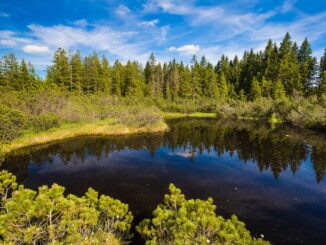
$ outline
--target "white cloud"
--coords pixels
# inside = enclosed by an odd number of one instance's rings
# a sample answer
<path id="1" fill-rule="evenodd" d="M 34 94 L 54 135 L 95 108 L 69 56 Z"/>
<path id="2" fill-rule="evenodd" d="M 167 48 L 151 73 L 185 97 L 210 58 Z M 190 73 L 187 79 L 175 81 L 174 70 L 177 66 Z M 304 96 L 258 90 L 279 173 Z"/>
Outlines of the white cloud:
<path id="1" fill-rule="evenodd" d="M 197 54 L 199 52 L 200 48 L 200 46 L 199 45 L 187 44 L 188 45 L 184 45 L 179 47 L 175 47 L 173 46 L 168 49 L 168 50 L 172 52 L 176 52 L 180 53 L 184 55 L 190 55 Z"/>
<path id="2" fill-rule="evenodd" d="M 280 11 L 283 13 L 284 13 L 288 12 L 292 10 L 294 6 L 297 1 L 298 0 L 285 0 L 282 6 L 281 7 Z"/>
<path id="3" fill-rule="evenodd" d="M 88 25 L 89 25 L 88 21 L 84 19 L 79 19 L 81 20 L 77 20 L 72 23 L 77 26 L 84 27 Z"/>
<path id="4" fill-rule="evenodd" d="M 18 34 L 12 31 L 0 30 L 0 43 L 2 46 L 9 47 L 14 47 L 18 45 L 25 44 L 27 44 L 30 40 L 27 38 L 20 37 Z"/>
<path id="5" fill-rule="evenodd" d="M 142 58 L 145 51 L 144 43 L 139 40 L 135 40 L 137 32 L 131 31 L 118 31 L 106 26 L 99 26 L 95 25 L 90 29 L 79 27 L 61 25 L 51 26 L 43 26 L 34 24 L 27 27 L 32 31 L 28 34 L 33 37 L 37 42 L 47 46 L 52 50 L 62 47 L 66 49 L 77 49 L 85 48 L 100 51 L 107 51 L 123 61 L 130 59 L 138 59 L 138 57 Z"/>
<path id="6" fill-rule="evenodd" d="M 123 17 L 127 16 L 130 12 L 131 13 L 130 9 L 126 6 L 122 4 L 120 4 L 116 10 L 115 13 L 120 16 Z"/>
<path id="7" fill-rule="evenodd" d="M 150 21 L 144 21 L 139 24 L 142 26 L 149 27 L 153 27 L 157 25 L 159 23 L 159 19 L 154 19 Z"/>
<path id="8" fill-rule="evenodd" d="M 50 51 L 48 47 L 43 45 L 26 45 L 23 47 L 23 51 L 27 53 L 37 54 L 42 53 L 49 53 L 49 51 Z"/>
<path id="9" fill-rule="evenodd" d="M 17 43 L 15 40 L 7 39 L 0 39 L 0 45 L 8 47 L 14 47 Z"/>

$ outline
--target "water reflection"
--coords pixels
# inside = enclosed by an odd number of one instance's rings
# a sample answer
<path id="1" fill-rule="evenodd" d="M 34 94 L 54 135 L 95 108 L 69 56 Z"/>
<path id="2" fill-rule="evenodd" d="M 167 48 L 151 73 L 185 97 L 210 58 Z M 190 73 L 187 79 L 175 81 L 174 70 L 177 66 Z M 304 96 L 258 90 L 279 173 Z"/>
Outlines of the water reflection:
<path id="1" fill-rule="evenodd" d="M 272 129 L 265 125 L 227 121 L 223 122 L 212 119 L 181 119 L 169 121 L 170 130 L 167 134 L 142 135 L 127 137 L 82 137 L 19 150 L 7 158 L 3 167 L 17 175 L 20 182 L 30 188 L 36 189 L 38 186 L 55 182 L 66 187 L 67 192 L 82 195 L 90 186 L 102 193 L 119 199 L 129 205 L 135 217 L 135 223 L 146 217 L 148 217 L 167 191 L 168 184 L 172 182 L 182 189 L 189 198 L 202 198 L 213 197 L 217 204 L 217 212 L 226 217 L 235 214 L 246 223 L 249 230 L 255 235 L 264 234 L 266 238 L 276 244 L 326 244 L 326 182 L 324 178 L 326 169 L 326 139 L 322 133 L 307 131 L 299 131 L 283 126 Z M 142 244 L 136 237 L 133 242 Z"/>
<path id="2" fill-rule="evenodd" d="M 196 156 L 206 153 L 221 156 L 226 153 L 231 157 L 236 154 L 238 159 L 244 163 L 253 159 L 260 171 L 271 171 L 276 180 L 284 170 L 290 169 L 293 174 L 297 172 L 301 164 L 308 159 L 313 165 L 317 183 L 323 180 L 326 170 L 326 137 L 321 133 L 306 131 L 299 131 L 283 126 L 272 129 L 266 125 L 244 122 L 217 121 L 213 119 L 179 119 L 169 121 L 170 133 L 161 134 L 120 137 L 85 137 L 67 140 L 55 143 L 18 150 L 7 158 L 3 167 L 17 175 L 21 180 L 27 176 L 29 164 L 32 162 L 37 165 L 47 162 L 51 164 L 54 160 L 59 158 L 65 165 L 71 164 L 75 165 L 85 163 L 85 159 L 94 156 L 98 162 L 102 159 L 110 158 L 110 154 L 128 149 L 134 151 L 145 150 L 154 158 L 156 152 L 162 147 L 190 159 L 196 163 Z"/>

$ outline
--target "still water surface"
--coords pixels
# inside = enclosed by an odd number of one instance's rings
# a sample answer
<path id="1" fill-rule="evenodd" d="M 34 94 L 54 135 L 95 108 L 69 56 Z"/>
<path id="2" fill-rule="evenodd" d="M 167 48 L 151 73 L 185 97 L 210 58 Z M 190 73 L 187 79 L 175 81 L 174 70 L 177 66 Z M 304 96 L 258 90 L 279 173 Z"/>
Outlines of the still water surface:
<path id="1" fill-rule="evenodd" d="M 135 217 L 135 222 L 151 215 L 151 211 L 162 201 L 163 196 L 171 182 L 182 189 L 188 198 L 203 198 L 212 197 L 217 205 L 217 213 L 227 218 L 233 213 L 245 222 L 253 235 L 258 236 L 262 234 L 274 244 L 326 244 L 326 182 L 324 177 L 326 170 L 326 135 L 320 132 L 299 131 L 282 126 L 272 129 L 265 125 L 239 122 L 221 122 L 214 119 L 188 119 L 169 120 L 170 133 L 122 137 L 82 137 L 20 150 L 8 157 L 3 167 L 14 173 L 25 186 L 34 189 L 41 185 L 55 182 L 66 187 L 67 192 L 82 195 L 90 186 L 98 191 L 128 203 Z M 136 236 L 135 243 L 139 242 Z"/>

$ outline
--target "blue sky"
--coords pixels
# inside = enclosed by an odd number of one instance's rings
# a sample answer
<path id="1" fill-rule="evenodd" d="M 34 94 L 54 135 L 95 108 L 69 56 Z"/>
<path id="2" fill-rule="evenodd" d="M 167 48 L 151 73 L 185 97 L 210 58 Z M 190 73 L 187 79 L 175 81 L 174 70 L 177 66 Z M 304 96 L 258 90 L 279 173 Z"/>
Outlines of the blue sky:
<path id="1" fill-rule="evenodd" d="M 192 54 L 205 55 L 214 65 L 222 53 L 232 57 L 236 54 L 242 55 L 243 51 L 252 48 L 257 51 L 262 49 L 270 37 L 278 43 L 287 31 L 291 33 L 293 40 L 301 43 L 306 36 L 311 41 L 315 56 L 320 57 L 326 45 L 326 0 L 243 0 L 229 1 L 225 0 L 215 1 L 211 0 L 201 1 L 190 0 L 186 1 L 168 0 L 141 0 L 127 1 L 102 0 L 0 0 L 0 56 L 12 51 L 20 58 L 24 57 L 33 63 L 41 75 L 51 62 L 53 52 L 60 46 L 72 51 L 80 49 L 83 55 L 90 54 L 95 50 L 100 54 L 105 54 L 112 64 L 116 58 L 124 62 L 129 59 L 135 59 L 145 63 L 152 50 L 159 61 L 166 61 L 173 58 L 189 63 Z"/>

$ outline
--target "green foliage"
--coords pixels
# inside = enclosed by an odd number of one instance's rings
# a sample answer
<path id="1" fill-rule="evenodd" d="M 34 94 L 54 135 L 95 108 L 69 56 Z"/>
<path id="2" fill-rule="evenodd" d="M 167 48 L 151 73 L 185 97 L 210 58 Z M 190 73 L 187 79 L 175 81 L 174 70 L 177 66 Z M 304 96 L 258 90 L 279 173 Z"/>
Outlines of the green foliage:
<path id="1" fill-rule="evenodd" d="M 262 240 L 252 238 L 249 231 L 245 227 L 244 223 L 238 220 L 234 215 L 229 219 L 226 220 L 222 217 L 216 215 L 215 211 L 216 207 L 210 197 L 206 200 L 194 199 L 187 200 L 180 190 L 170 183 L 169 190 L 170 193 L 165 195 L 163 204 L 159 204 L 153 212 L 153 219 L 145 219 L 135 228 L 146 241 L 146 244 L 270 244 Z"/>
<path id="2" fill-rule="evenodd" d="M 119 240 L 125 240 L 131 237 L 130 233 L 131 223 L 133 218 L 132 214 L 128 211 L 128 205 L 122 203 L 108 196 L 102 195 L 99 197 L 97 192 L 90 188 L 81 198 L 74 195 L 64 196 L 65 188 L 54 183 L 51 187 L 45 186 L 40 186 L 37 192 L 26 188 L 16 183 L 16 177 L 6 171 L 1 171 L 0 176 L 0 188 L 1 202 L 0 223 L 0 235 L 4 242 L 8 244 L 84 244 L 101 244 L 110 240 L 117 245 Z"/>

